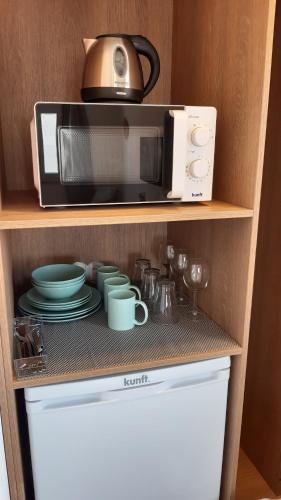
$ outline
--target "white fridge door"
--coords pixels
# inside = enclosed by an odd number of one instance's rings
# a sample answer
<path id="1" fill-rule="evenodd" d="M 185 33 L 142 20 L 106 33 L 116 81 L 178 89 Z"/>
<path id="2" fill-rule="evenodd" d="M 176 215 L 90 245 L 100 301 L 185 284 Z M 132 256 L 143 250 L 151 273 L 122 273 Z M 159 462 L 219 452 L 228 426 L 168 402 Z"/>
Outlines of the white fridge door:
<path id="1" fill-rule="evenodd" d="M 27 403 L 34 482 L 37 500 L 163 500 L 218 500 L 219 496 L 229 370 L 226 369 L 201 376 L 157 383 L 146 386 L 86 395 Z"/>
<path id="2" fill-rule="evenodd" d="M 4 446 L 2 429 L 1 416 L 0 418 L 0 500 L 10 500 L 9 488 L 8 481 L 6 465 L 5 453 Z"/>

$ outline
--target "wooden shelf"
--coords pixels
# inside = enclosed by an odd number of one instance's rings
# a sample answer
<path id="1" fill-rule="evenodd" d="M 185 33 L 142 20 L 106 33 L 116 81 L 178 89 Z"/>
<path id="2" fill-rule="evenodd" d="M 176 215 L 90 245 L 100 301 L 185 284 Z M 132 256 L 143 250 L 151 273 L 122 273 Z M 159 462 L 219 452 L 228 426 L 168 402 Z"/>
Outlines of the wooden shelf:
<path id="1" fill-rule="evenodd" d="M 7 198 L 0 213 L 0 229 L 19 229 L 80 226 L 124 224 L 179 221 L 197 220 L 251 218 L 253 215 L 253 210 L 245 208 L 224 202 L 215 200 L 208 202 L 196 203 L 181 205 L 169 204 L 140 206 L 136 207 L 119 207 L 64 209 L 40 209 L 38 200 L 34 192 L 11 192 Z"/>
<path id="2" fill-rule="evenodd" d="M 111 375 L 181 364 L 213 358 L 241 354 L 242 349 L 236 341 L 227 334 L 213 321 L 206 316 L 198 322 L 190 321 L 187 315 L 188 307 L 180 307 L 180 319 L 178 323 L 171 326 L 158 325 L 150 321 L 145 325 L 128 332 L 118 332 L 110 330 L 107 326 L 106 314 L 102 310 L 87 319 L 71 323 L 64 323 L 44 326 L 44 339 L 48 356 L 48 368 L 45 373 L 18 380 L 14 378 L 13 386 L 15 389 Z"/>

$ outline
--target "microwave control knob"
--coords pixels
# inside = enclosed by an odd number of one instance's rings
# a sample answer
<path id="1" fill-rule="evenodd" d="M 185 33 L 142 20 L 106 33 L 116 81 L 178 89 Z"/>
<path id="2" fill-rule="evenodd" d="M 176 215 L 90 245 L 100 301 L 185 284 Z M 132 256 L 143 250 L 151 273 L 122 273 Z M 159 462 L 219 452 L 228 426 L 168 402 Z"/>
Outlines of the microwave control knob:
<path id="1" fill-rule="evenodd" d="M 209 168 L 209 164 L 207 160 L 205 159 L 199 159 L 192 161 L 192 162 L 189 167 L 189 173 L 192 177 L 197 178 L 201 178 L 205 177 L 208 173 Z"/>
<path id="2" fill-rule="evenodd" d="M 193 145 L 201 147 L 207 145 L 210 140 L 210 132 L 208 128 L 201 126 L 192 130 L 191 135 L 191 141 Z"/>

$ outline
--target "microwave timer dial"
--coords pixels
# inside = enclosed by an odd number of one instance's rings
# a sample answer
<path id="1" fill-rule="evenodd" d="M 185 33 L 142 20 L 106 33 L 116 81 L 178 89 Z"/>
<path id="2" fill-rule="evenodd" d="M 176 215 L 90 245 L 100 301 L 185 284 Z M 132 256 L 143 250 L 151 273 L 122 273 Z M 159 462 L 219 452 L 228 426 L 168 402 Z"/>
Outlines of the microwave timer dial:
<path id="1" fill-rule="evenodd" d="M 210 165 L 207 159 L 203 158 L 199 159 L 197 159 L 192 161 L 189 166 L 188 171 L 187 173 L 192 177 L 196 179 L 201 179 L 207 176 L 208 174 Z"/>
<path id="2" fill-rule="evenodd" d="M 208 144 L 211 138 L 210 130 L 207 127 L 203 126 L 198 126 L 192 130 L 191 135 L 191 140 L 192 144 L 198 147 L 200 147 L 204 146 Z"/>

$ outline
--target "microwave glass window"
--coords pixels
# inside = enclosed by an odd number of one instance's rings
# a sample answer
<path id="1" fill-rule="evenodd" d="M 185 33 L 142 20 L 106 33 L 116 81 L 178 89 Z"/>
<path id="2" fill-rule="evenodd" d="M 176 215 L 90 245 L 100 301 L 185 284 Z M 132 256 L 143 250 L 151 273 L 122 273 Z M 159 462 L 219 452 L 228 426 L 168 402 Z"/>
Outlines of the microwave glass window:
<path id="1" fill-rule="evenodd" d="M 62 184 L 132 184 L 149 183 L 158 184 L 162 182 L 162 160 L 163 138 L 163 127 L 123 127 L 119 126 L 113 127 L 99 127 L 95 126 L 85 127 L 76 127 L 59 127 L 58 130 L 60 179 Z"/>
<path id="2" fill-rule="evenodd" d="M 43 143 L 44 165 L 44 170 L 46 174 L 58 174 L 58 164 L 56 143 L 57 125 L 57 113 L 43 113 L 41 116 L 41 122 Z"/>

